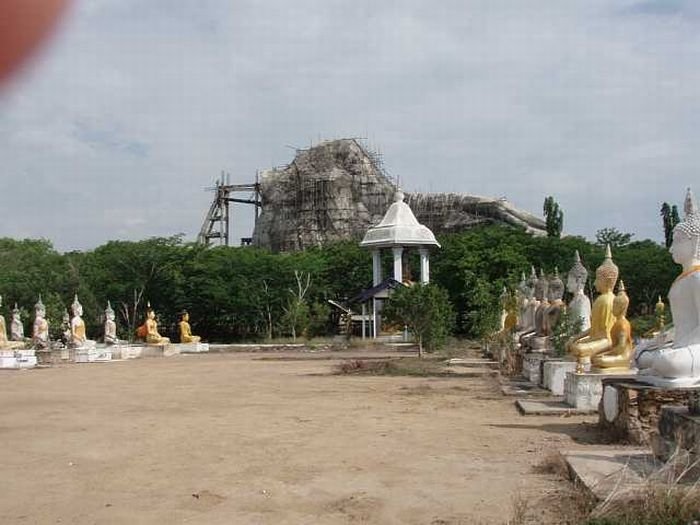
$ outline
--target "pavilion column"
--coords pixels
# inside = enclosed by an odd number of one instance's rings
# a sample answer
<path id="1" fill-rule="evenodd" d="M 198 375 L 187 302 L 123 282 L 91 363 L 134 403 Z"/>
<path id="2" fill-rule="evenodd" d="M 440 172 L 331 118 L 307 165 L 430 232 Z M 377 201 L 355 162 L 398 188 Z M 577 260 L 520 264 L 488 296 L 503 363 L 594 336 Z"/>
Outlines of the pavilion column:
<path id="1" fill-rule="evenodd" d="M 382 273 L 381 262 L 380 251 L 381 250 L 377 249 L 372 250 L 373 274 L 373 286 L 376 286 L 382 282 Z"/>
<path id="2" fill-rule="evenodd" d="M 395 247 L 391 249 L 393 253 L 394 279 L 399 282 L 403 281 L 403 263 L 402 259 L 403 251 L 403 247 Z"/>
<path id="3" fill-rule="evenodd" d="M 428 284 L 430 279 L 429 272 L 430 274 L 429 263 L 429 250 L 426 248 L 422 248 L 419 250 L 420 258 L 420 280 L 421 284 Z"/>

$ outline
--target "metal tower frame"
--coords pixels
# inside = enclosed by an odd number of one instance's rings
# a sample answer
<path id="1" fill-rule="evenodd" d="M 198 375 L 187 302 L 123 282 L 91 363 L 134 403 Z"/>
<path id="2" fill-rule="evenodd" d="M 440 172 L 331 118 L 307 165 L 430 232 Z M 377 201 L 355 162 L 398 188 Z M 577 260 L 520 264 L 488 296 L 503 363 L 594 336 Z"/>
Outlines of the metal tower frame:
<path id="1" fill-rule="evenodd" d="M 222 173 L 221 177 L 217 182 L 215 187 L 207 189 L 215 191 L 215 197 L 210 207 L 197 239 L 199 243 L 209 246 L 218 238 L 220 245 L 230 246 L 230 203 L 240 203 L 254 205 L 256 224 L 262 206 L 259 182 L 257 172 L 255 184 L 230 184 L 230 175 Z M 236 197 L 232 195 L 243 193 L 252 193 L 252 197 L 246 198 Z"/>

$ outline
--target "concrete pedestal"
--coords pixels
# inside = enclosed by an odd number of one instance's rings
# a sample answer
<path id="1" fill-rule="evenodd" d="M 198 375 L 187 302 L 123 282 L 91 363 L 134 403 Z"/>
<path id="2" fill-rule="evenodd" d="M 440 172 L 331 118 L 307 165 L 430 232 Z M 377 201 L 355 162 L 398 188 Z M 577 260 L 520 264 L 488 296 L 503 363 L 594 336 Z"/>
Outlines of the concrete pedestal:
<path id="1" fill-rule="evenodd" d="M 564 385 L 567 372 L 575 372 L 576 366 L 576 361 L 554 360 L 548 360 L 543 362 L 542 380 L 541 382 L 543 387 L 549 390 L 555 395 L 564 395 Z"/>
<path id="2" fill-rule="evenodd" d="M 653 436 L 657 431 L 662 410 L 665 405 L 689 406 L 699 390 L 685 389 L 668 389 L 660 388 L 633 380 L 622 380 L 611 378 L 603 378 L 602 398 L 599 408 L 599 427 L 609 439 L 637 445 L 649 445 Z"/>
<path id="3" fill-rule="evenodd" d="M 690 454 L 688 459 L 690 464 L 697 462 L 700 457 L 700 415 L 692 414 L 687 407 L 679 406 L 666 406 L 662 408 L 658 426 L 658 434 L 653 435 L 652 448 L 655 456 L 661 460 L 666 461 L 675 454 L 681 453 Z"/>
<path id="4" fill-rule="evenodd" d="M 112 360 L 112 351 L 110 347 L 88 347 L 86 348 L 76 348 L 75 351 L 74 358 L 76 363 L 81 363 L 104 362 Z"/>
<path id="5" fill-rule="evenodd" d="M 541 371 L 541 362 L 546 358 L 545 354 L 539 353 L 528 353 L 523 356 L 522 375 L 532 383 L 539 384 Z"/>
<path id="6" fill-rule="evenodd" d="M 597 373 L 588 373 L 578 374 L 574 372 L 567 372 L 564 384 L 565 403 L 577 409 L 596 412 L 602 397 L 603 386 L 601 381 L 605 378 L 614 378 L 621 379 L 634 378 L 635 374 L 616 375 Z"/>
<path id="7" fill-rule="evenodd" d="M 179 353 L 200 353 L 209 352 L 209 343 L 183 343 L 173 346 L 177 346 L 179 350 Z"/>
<path id="8" fill-rule="evenodd" d="M 120 351 L 121 359 L 134 359 L 142 357 L 143 350 L 145 347 L 141 345 L 132 346 L 131 344 L 126 346 L 120 346 Z"/>

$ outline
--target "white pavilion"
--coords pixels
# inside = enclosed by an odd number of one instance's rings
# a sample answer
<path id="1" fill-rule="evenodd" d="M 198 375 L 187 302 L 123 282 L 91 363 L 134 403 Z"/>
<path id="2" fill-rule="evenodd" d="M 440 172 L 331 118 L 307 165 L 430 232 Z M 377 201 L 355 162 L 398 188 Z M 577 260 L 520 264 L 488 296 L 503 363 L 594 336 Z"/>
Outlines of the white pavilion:
<path id="1" fill-rule="evenodd" d="M 435 247 L 440 247 L 432 231 L 425 226 L 419 223 L 408 204 L 404 202 L 404 195 L 401 191 L 397 191 L 394 201 L 379 224 L 370 228 L 366 233 L 359 246 L 371 249 L 373 264 L 373 288 L 364 292 L 366 299 L 362 304 L 363 314 L 363 338 L 365 334 L 365 325 L 364 321 L 367 304 L 371 298 L 372 304 L 372 330 L 373 338 L 377 337 L 380 321 L 377 317 L 381 311 L 381 304 L 389 295 L 391 290 L 398 284 L 404 282 L 403 269 L 404 251 L 410 249 L 417 249 L 420 256 L 420 284 L 429 284 L 429 249 Z M 393 256 L 393 279 L 382 279 L 381 251 L 385 249 L 391 249 Z"/>

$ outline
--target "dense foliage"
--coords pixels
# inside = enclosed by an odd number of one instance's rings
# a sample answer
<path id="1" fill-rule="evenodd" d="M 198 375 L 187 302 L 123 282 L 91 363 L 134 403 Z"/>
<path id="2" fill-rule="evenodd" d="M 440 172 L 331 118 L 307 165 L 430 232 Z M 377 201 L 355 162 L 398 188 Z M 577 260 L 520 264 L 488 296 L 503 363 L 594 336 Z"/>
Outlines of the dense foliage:
<path id="1" fill-rule="evenodd" d="M 126 338 L 135 324 L 141 322 L 148 301 L 158 313 L 163 334 L 173 336 L 180 311 L 189 310 L 193 331 L 209 340 L 261 339 L 272 336 L 318 335 L 332 331 L 337 320 L 329 316 L 328 298 L 343 303 L 371 284 L 371 256 L 354 242 L 344 242 L 299 253 L 276 254 L 250 247 L 225 247 L 205 248 L 174 238 L 152 238 L 137 242 L 114 241 L 87 252 L 57 253 L 48 241 L 0 239 L 0 294 L 3 298 L 1 313 L 7 318 L 15 302 L 20 306 L 28 333 L 37 296 L 41 294 L 54 335 L 60 329 L 61 316 L 78 292 L 90 336 L 95 337 L 102 333 L 103 311 L 109 299 L 115 309 L 121 336 Z M 574 251 L 578 249 L 584 264 L 589 270 L 589 295 L 592 291 L 594 271 L 603 259 L 603 248 L 580 237 L 534 237 L 518 229 L 504 226 L 485 226 L 439 238 L 443 248 L 433 253 L 431 281 L 445 289 L 455 310 L 455 333 L 481 337 L 497 327 L 500 310 L 499 296 L 504 285 L 512 289 L 519 281 L 521 272 L 529 273 L 531 265 L 551 273 L 556 266 L 564 273 L 572 264 Z M 612 249 L 630 298 L 630 317 L 652 313 L 658 296 L 664 297 L 679 270 L 664 247 L 646 239 Z M 307 290 L 299 301 L 299 276 L 310 279 Z M 413 275 L 418 275 L 418 259 L 409 257 Z M 384 275 L 390 275 L 391 257 L 384 258 Z"/>

